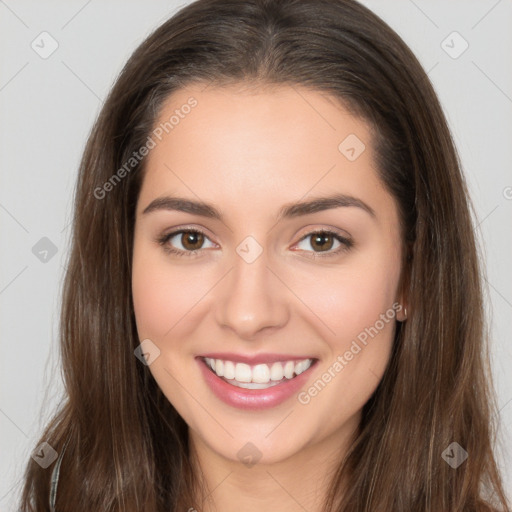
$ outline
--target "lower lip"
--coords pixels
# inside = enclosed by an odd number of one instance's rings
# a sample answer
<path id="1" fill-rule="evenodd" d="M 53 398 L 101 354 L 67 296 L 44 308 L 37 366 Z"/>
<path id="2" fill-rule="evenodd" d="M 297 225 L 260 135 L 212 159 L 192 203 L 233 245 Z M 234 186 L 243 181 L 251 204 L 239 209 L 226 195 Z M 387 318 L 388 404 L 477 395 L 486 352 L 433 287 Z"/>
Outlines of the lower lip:
<path id="1" fill-rule="evenodd" d="M 227 404 L 241 409 L 252 410 L 261 410 L 277 406 L 285 401 L 298 392 L 308 379 L 311 369 L 316 365 L 316 359 L 308 369 L 299 375 L 291 379 L 286 379 L 283 383 L 264 389 L 246 389 L 235 386 L 228 383 L 218 376 L 209 368 L 204 360 L 200 356 L 197 360 L 204 377 L 207 383 L 215 395 L 221 400 Z"/>

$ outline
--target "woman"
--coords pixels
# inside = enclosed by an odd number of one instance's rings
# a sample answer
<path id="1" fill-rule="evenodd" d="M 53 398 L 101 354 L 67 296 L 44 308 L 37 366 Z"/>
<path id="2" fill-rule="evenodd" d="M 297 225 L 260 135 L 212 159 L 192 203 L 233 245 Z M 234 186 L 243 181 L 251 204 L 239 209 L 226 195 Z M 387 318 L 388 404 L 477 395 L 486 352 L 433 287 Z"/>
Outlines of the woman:
<path id="1" fill-rule="evenodd" d="M 21 510 L 238 510 L 383 511 L 510 511 L 493 454 L 495 405 L 486 368 L 481 280 L 467 191 L 451 136 L 435 93 L 419 63 L 397 34 L 366 8 L 351 0 L 201 0 L 190 4 L 156 30 L 132 55 L 107 99 L 85 149 L 76 190 L 73 244 L 66 276 L 61 325 L 61 342 L 67 400 L 41 437 L 60 455 L 49 471 L 32 461 L 28 467 Z"/>

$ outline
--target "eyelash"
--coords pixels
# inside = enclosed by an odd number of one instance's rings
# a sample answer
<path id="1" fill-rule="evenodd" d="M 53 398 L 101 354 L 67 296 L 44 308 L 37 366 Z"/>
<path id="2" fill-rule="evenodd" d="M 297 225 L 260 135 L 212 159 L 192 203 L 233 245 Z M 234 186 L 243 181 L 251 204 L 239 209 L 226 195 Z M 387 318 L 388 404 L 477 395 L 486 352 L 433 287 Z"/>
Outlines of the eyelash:
<path id="1" fill-rule="evenodd" d="M 348 250 L 353 247 L 353 240 L 344 237 L 333 231 L 325 230 L 317 230 L 306 234 L 300 239 L 298 243 L 311 236 L 319 234 L 327 235 L 331 235 L 341 243 L 340 247 L 334 251 L 324 252 L 326 253 L 312 251 L 308 257 L 313 259 L 320 258 L 327 258 L 336 256 Z M 196 229 L 181 229 L 158 237 L 156 241 L 162 246 L 167 253 L 182 257 L 194 257 L 203 249 L 198 249 L 191 251 L 182 251 L 166 244 L 172 238 L 178 234 L 189 233 L 196 233 L 208 238 L 206 234 L 200 230 Z"/>

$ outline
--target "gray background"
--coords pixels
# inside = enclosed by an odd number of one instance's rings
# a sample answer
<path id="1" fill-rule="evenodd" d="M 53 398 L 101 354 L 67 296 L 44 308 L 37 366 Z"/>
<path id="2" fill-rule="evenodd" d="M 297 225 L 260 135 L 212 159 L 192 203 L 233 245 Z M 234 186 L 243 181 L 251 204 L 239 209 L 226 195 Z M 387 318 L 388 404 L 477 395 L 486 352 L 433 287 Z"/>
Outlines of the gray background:
<path id="1" fill-rule="evenodd" d="M 13 510 L 21 484 L 21 476 L 40 433 L 58 403 L 62 387 L 58 362 L 57 333 L 61 286 L 68 245 L 72 193 L 79 161 L 89 130 L 114 79 L 134 48 L 157 26 L 184 4 L 171 1 L 28 1 L 0 0 L 0 221 L 2 241 L 0 248 L 0 314 L 1 330 L 0 393 L 0 510 Z M 512 497 L 512 350 L 509 337 L 512 327 L 512 273 L 510 268 L 512 241 L 512 30 L 512 0 L 453 0 L 449 2 L 426 0 L 364 0 L 364 4 L 376 12 L 404 38 L 430 75 L 445 110 L 460 153 L 475 205 L 479 236 L 483 245 L 488 277 L 487 300 L 492 332 L 492 359 L 501 418 L 501 447 L 498 454 L 505 473 L 507 491 Z M 49 36 L 38 36 L 46 30 L 59 45 L 53 54 L 44 59 L 31 47 L 32 41 L 40 53 L 51 48 Z M 470 47 L 459 56 L 466 40 Z M 464 39 L 451 35 L 456 30 Z"/>

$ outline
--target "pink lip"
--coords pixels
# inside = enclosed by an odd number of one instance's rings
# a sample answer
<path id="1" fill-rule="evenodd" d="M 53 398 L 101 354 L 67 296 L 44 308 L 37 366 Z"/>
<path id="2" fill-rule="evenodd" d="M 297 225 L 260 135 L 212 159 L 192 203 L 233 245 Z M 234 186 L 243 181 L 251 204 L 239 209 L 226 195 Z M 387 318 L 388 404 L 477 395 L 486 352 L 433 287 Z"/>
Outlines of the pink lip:
<path id="1" fill-rule="evenodd" d="M 274 407 L 282 403 L 298 392 L 305 383 L 309 377 L 311 369 L 316 365 L 316 358 L 309 369 L 297 376 L 280 384 L 264 389 L 247 389 L 234 386 L 228 383 L 214 373 L 207 365 L 201 356 L 196 358 L 206 382 L 215 395 L 226 404 L 242 409 L 251 410 L 260 410 Z"/>
<path id="2" fill-rule="evenodd" d="M 266 353 L 251 355 L 245 355 L 233 353 L 209 353 L 207 354 L 203 354 L 198 357 L 205 357 L 213 359 L 218 359 L 249 364 L 250 365 L 265 364 L 270 364 L 279 361 L 283 362 L 290 361 L 300 361 L 308 359 L 315 359 L 315 357 L 285 354 L 276 354 Z"/>

